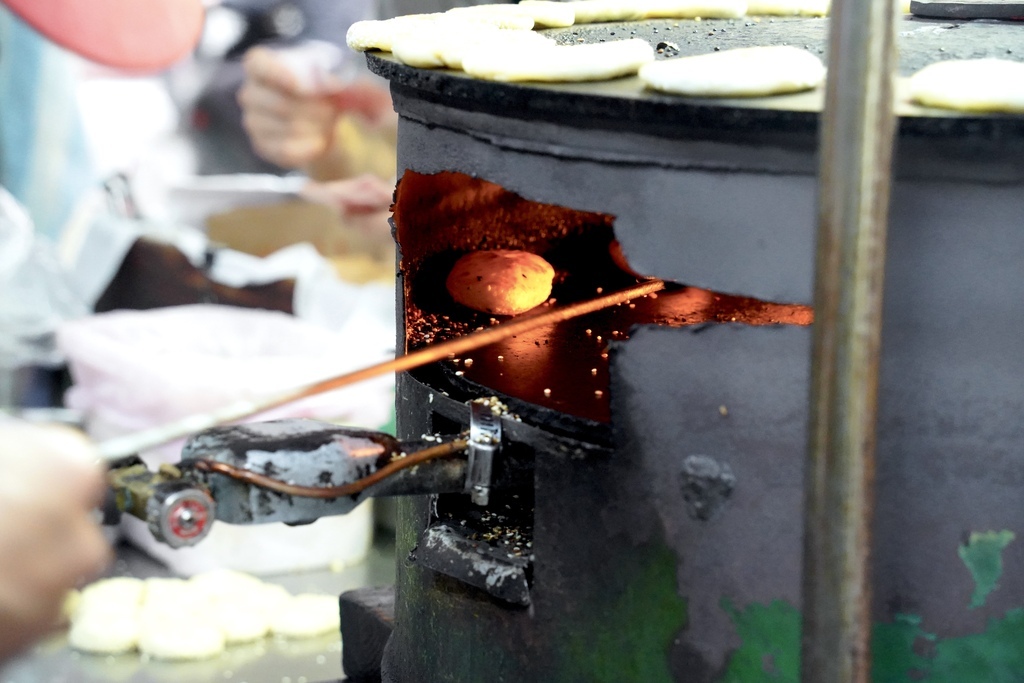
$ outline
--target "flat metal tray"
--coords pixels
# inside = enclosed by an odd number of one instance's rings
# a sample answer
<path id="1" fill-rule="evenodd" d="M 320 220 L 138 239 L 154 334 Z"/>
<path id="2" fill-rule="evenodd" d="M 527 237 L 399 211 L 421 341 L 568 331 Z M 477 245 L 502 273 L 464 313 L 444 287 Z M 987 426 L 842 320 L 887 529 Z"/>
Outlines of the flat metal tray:
<path id="1" fill-rule="evenodd" d="M 209 683 L 321 682 L 342 680 L 340 632 L 307 639 L 288 640 L 269 637 L 253 643 L 228 646 L 224 653 L 208 660 L 175 662 L 143 659 L 138 653 L 108 656 L 79 653 L 68 646 L 65 632 L 58 632 L 25 655 L 0 668 L 0 680 L 4 683 Z M 393 583 L 395 570 L 393 538 L 385 536 L 377 539 L 365 561 L 336 572 L 327 570 L 298 572 L 260 578 L 265 581 L 282 585 L 293 594 L 306 593 L 338 594 L 359 587 Z M 174 576 L 165 566 L 127 544 L 118 544 L 117 559 L 108 575 L 144 578 Z"/>

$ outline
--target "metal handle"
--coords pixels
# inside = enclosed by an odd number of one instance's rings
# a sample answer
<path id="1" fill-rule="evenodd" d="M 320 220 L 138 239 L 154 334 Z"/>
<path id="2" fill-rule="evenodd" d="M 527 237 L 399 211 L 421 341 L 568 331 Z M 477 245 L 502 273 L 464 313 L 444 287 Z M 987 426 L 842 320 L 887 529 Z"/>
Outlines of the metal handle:
<path id="1" fill-rule="evenodd" d="M 819 220 L 814 307 L 815 311 L 808 460 L 806 470 L 802 664 L 801 679 L 804 683 L 867 683 L 870 679 L 870 643 L 871 611 L 869 565 L 876 413 L 885 244 L 894 130 L 895 4 L 890 0 L 834 0 L 832 9 L 828 79 L 821 127 Z"/>

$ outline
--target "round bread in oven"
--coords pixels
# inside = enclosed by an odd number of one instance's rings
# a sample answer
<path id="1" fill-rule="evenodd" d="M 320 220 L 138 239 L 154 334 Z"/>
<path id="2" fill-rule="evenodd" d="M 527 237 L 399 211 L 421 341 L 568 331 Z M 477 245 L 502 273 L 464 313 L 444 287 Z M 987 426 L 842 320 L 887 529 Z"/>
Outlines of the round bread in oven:
<path id="1" fill-rule="evenodd" d="M 496 315 L 518 315 L 533 308 L 547 300 L 550 295 L 554 276 L 554 269 L 547 261 L 533 253 L 519 250 L 499 249 L 473 252 L 464 255 L 456 262 L 447 278 L 446 287 L 455 301 L 472 309 Z"/>

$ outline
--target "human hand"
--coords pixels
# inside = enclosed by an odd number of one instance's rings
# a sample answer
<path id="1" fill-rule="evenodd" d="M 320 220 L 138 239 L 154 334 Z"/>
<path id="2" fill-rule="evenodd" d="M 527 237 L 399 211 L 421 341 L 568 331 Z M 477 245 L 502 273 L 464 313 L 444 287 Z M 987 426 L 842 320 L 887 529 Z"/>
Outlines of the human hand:
<path id="1" fill-rule="evenodd" d="M 329 152 L 337 119 L 344 112 L 355 112 L 374 125 L 383 125 L 390 120 L 392 111 L 389 94 L 379 86 L 361 81 L 345 83 L 328 75 L 317 79 L 303 78 L 285 56 L 265 47 L 255 47 L 246 54 L 243 62 L 245 81 L 238 94 L 238 100 L 243 112 L 242 122 L 257 153 L 269 161 L 287 168 L 299 168 L 312 163 Z"/>
<path id="2" fill-rule="evenodd" d="M 17 423 L 0 423 L 0 660 L 20 651 L 57 626 L 64 599 L 69 590 L 99 574 L 111 559 L 111 551 L 93 515 L 104 494 L 104 478 L 95 453 L 86 439 L 68 428 L 41 427 Z"/>
<path id="3" fill-rule="evenodd" d="M 393 200 L 394 180 L 385 181 L 372 174 L 365 174 L 354 178 L 323 182 L 311 181 L 304 186 L 300 193 L 307 200 L 327 205 L 337 210 L 347 225 L 372 243 L 391 243 L 390 207 Z"/>
<path id="4" fill-rule="evenodd" d="M 333 207 L 343 214 L 365 214 L 388 210 L 393 200 L 394 181 L 385 181 L 372 174 L 364 174 L 354 178 L 323 182 L 311 181 L 304 186 L 300 193 L 305 199 Z"/>

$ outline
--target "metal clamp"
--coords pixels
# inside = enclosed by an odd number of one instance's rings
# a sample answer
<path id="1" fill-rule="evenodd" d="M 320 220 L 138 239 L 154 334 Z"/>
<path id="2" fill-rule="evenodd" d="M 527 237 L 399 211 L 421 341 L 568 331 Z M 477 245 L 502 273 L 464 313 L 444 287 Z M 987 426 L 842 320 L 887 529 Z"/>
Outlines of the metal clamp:
<path id="1" fill-rule="evenodd" d="M 470 406 L 470 434 L 465 492 L 469 493 L 474 504 L 484 506 L 488 505 L 494 456 L 500 448 L 502 433 L 500 419 L 486 401 L 471 401 Z"/>

